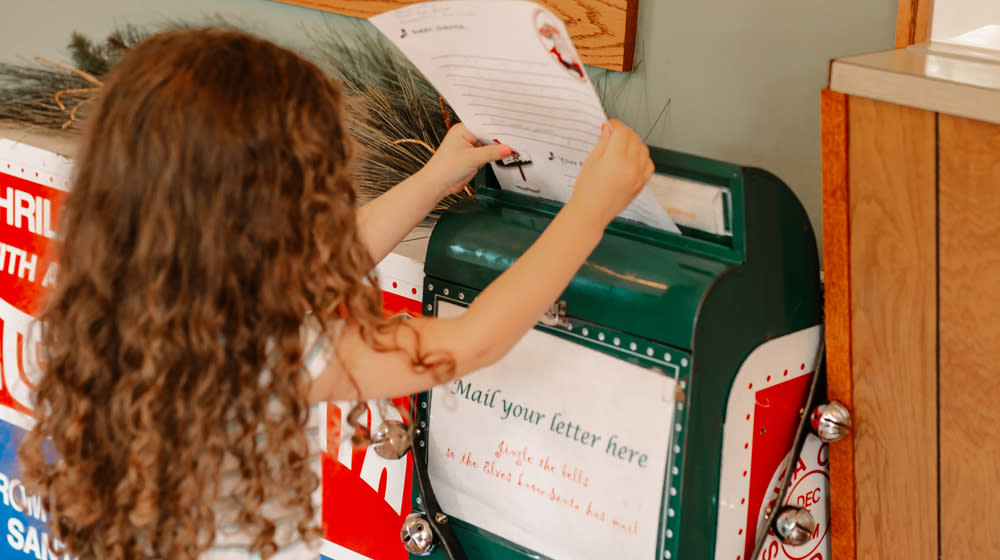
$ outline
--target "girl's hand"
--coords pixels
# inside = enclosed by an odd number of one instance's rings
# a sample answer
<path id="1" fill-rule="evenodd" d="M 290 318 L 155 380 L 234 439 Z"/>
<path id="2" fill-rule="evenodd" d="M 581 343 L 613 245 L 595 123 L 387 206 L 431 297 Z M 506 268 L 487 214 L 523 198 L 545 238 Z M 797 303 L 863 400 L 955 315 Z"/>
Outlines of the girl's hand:
<path id="1" fill-rule="evenodd" d="M 511 151 L 510 147 L 502 144 L 480 145 L 476 137 L 461 123 L 457 123 L 450 129 L 433 155 L 420 173 L 426 174 L 428 183 L 441 186 L 440 196 L 457 193 L 469 182 L 483 165 L 510 155 Z"/>
<path id="2" fill-rule="evenodd" d="M 618 215 L 637 196 L 654 172 L 654 165 L 649 156 L 648 148 L 637 134 L 619 121 L 612 120 L 602 126 L 601 139 L 586 159 L 576 181 L 573 192 L 566 206 L 584 212 L 603 227 Z"/>

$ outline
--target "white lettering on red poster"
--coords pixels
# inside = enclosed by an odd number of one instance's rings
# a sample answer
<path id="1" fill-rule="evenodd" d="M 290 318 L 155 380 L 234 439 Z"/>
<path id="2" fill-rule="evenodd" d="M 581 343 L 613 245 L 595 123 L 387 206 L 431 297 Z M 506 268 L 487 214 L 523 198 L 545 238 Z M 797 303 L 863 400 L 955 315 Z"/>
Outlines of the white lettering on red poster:
<path id="1" fill-rule="evenodd" d="M 0 404 L 22 413 L 30 413 L 33 382 L 40 375 L 37 325 L 31 316 L 38 311 L 45 293 L 55 280 L 58 269 L 50 254 L 56 243 L 56 232 L 60 208 L 68 187 L 72 164 L 67 158 L 8 140 L 0 140 L 0 328 L 2 332 L 0 343 L 0 367 L 2 371 L 2 386 L 0 390 Z"/>

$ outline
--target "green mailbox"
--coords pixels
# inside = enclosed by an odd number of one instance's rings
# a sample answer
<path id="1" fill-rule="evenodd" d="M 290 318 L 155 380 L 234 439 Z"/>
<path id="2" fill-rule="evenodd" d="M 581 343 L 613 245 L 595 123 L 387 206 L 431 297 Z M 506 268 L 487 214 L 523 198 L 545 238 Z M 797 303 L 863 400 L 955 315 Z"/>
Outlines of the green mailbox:
<path id="1" fill-rule="evenodd" d="M 658 179 L 673 186 L 665 202 L 683 230 L 679 235 L 617 219 L 551 311 L 501 364 L 418 396 L 414 450 L 419 464 L 412 501 L 417 524 L 445 526 L 466 557 L 489 559 L 552 558 L 747 559 L 766 524 L 761 520 L 775 505 L 775 484 L 791 464 L 790 453 L 821 337 L 821 288 L 815 236 L 802 205 L 782 181 L 765 171 L 652 148 Z M 560 205 L 499 189 L 489 171 L 479 175 L 476 195 L 448 211 L 435 226 L 427 251 L 423 302 L 425 315 L 455 315 L 528 248 L 558 210 Z M 825 492 L 823 448 L 806 448 L 817 456 L 817 470 L 797 465 L 795 480 L 816 504 Z M 825 559 L 826 516 L 818 510 L 818 526 L 806 548 L 793 550 L 780 543 L 770 548 L 792 558 L 814 549 Z M 418 483 L 429 484 L 436 499 L 429 505 Z M 438 546 L 429 556 L 446 559 L 448 546 Z"/>

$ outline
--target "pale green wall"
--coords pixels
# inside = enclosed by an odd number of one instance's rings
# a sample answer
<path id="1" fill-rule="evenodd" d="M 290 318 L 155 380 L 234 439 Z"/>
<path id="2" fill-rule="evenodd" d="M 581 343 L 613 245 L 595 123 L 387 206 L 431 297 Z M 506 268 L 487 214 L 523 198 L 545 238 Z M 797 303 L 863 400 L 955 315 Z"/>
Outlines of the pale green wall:
<path id="1" fill-rule="evenodd" d="M 331 22 L 346 19 L 340 16 L 267 0 L 0 0 L 4 7 L 3 33 L 0 33 L 0 60 L 11 63 L 19 57 L 44 56 L 67 61 L 65 46 L 74 29 L 95 40 L 102 40 L 119 24 L 136 24 L 153 27 L 175 20 L 200 21 L 216 15 L 221 16 L 247 30 L 286 43 L 308 44 L 302 37 L 304 31 Z"/>
<path id="2" fill-rule="evenodd" d="M 635 73 L 609 75 L 609 113 L 647 135 L 650 144 L 771 170 L 789 184 L 805 204 L 819 235 L 820 215 L 819 89 L 826 84 L 828 63 L 832 57 L 892 48 L 897 0 L 640 0 L 638 46 L 641 64 Z M 175 19 L 197 20 L 217 13 L 242 27 L 292 46 L 308 46 L 303 33 L 343 22 L 345 18 L 266 0 L 0 0 L 5 4 L 0 42 L 0 60 L 10 62 L 37 55 L 66 62 L 64 45 L 74 29 L 93 39 L 103 39 L 117 23 L 155 24 Z M 652 126 L 661 109 L 669 101 L 664 118 Z"/>
<path id="3" fill-rule="evenodd" d="M 609 111 L 622 115 L 622 120 L 648 135 L 649 144 L 766 169 L 786 181 L 803 202 L 820 237 L 821 220 L 819 89 L 827 85 L 829 59 L 840 56 L 893 48 L 897 0 L 641 0 L 638 37 L 643 63 Z M 650 132 L 649 128 L 668 99 L 670 104 L 664 117 Z"/>

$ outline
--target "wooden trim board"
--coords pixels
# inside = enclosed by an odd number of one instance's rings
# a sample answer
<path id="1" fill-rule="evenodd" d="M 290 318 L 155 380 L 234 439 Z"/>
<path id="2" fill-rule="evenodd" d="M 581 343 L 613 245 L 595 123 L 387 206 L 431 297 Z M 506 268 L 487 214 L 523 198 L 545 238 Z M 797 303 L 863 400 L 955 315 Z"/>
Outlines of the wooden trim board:
<path id="1" fill-rule="evenodd" d="M 851 329 L 849 229 L 848 140 L 848 96 L 824 88 L 821 92 L 822 184 L 825 326 L 827 365 L 827 390 L 829 399 L 838 401 L 850 410 L 853 406 L 851 359 Z M 854 444 L 853 437 L 849 435 L 846 439 L 830 445 L 830 491 L 832 558 L 855 558 L 855 539 Z"/>
<path id="2" fill-rule="evenodd" d="M 547 7 L 564 21 L 580 56 L 585 64 L 617 71 L 631 71 L 633 67 L 639 0 L 535 0 Z M 423 0 L 275 0 L 283 2 L 354 17 L 365 18 Z"/>
<path id="3" fill-rule="evenodd" d="M 895 41 L 895 48 L 903 48 L 911 45 L 928 41 L 930 37 L 930 26 L 933 7 L 933 0 L 899 0 L 897 6 L 897 17 Z"/>

